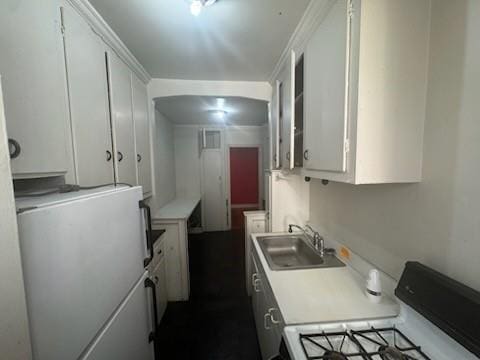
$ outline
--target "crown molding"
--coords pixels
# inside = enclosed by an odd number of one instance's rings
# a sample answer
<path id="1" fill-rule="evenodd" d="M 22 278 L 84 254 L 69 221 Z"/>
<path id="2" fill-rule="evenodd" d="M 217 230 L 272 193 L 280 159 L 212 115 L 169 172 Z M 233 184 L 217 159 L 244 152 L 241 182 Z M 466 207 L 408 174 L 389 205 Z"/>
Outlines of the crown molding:
<path id="1" fill-rule="evenodd" d="M 289 40 L 268 80 L 270 84 L 274 83 L 282 69 L 285 62 L 292 50 L 301 54 L 304 51 L 306 44 L 312 34 L 320 24 L 329 9 L 334 2 L 334 0 L 311 0 L 305 12 L 295 30 Z"/>
<path id="2" fill-rule="evenodd" d="M 68 0 L 69 3 L 82 15 L 92 28 L 103 40 L 132 70 L 143 83 L 148 84 L 151 79 L 150 75 L 130 51 L 97 11 L 89 2 L 88 0 Z"/>

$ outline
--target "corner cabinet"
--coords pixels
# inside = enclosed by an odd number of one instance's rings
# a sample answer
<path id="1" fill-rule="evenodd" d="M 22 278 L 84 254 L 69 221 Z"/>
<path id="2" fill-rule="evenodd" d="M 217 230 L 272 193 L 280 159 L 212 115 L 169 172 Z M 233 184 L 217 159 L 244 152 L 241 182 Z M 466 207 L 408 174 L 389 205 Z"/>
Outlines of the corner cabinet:
<path id="1" fill-rule="evenodd" d="M 333 0 L 327 9 L 318 27 L 310 37 L 304 52 L 304 175 L 328 180 L 358 184 L 415 182 L 421 181 L 424 118 L 425 118 L 430 10 L 430 0 Z"/>
<path id="2" fill-rule="evenodd" d="M 68 112 L 63 47 L 61 19 L 59 4 L 55 1 L 1 1 L 0 6 L 0 73 L 2 77 L 6 121 L 13 178 L 26 178 L 63 175 L 70 169 L 70 147 L 68 141 Z"/>

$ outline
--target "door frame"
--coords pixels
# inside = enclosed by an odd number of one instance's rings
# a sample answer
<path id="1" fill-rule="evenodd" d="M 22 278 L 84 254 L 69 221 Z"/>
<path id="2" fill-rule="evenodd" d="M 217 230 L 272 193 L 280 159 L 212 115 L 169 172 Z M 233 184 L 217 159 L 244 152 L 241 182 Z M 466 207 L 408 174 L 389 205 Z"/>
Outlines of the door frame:
<path id="1" fill-rule="evenodd" d="M 226 150 L 225 159 L 225 173 L 226 171 L 225 179 L 226 185 L 225 190 L 225 194 L 227 198 L 228 202 L 228 208 L 227 210 L 228 214 L 227 225 L 228 230 L 231 230 L 231 210 L 232 206 L 231 202 L 230 161 L 230 148 L 257 148 L 258 152 L 258 203 L 257 201 L 258 207 L 261 207 L 261 203 L 263 192 L 262 187 L 264 175 L 263 172 L 263 155 L 262 151 L 263 145 L 261 144 L 230 144 L 224 149 Z"/>
<path id="2" fill-rule="evenodd" d="M 205 213 L 206 215 L 205 206 L 206 201 L 203 201 L 204 195 L 204 185 L 205 181 L 204 179 L 203 156 L 204 152 L 211 151 L 220 151 L 222 158 L 222 167 L 223 189 L 223 197 L 226 202 L 226 200 L 230 201 L 227 190 L 227 181 L 226 177 L 228 173 L 227 174 L 226 168 L 227 166 L 226 161 L 225 150 L 226 148 L 225 143 L 226 139 L 225 132 L 225 128 L 221 127 L 207 126 L 198 127 L 199 131 L 220 131 L 221 143 L 219 149 L 208 149 L 202 148 L 201 153 L 199 158 L 200 162 L 200 178 L 201 204 L 201 216 L 202 226 L 205 232 Z M 225 216 L 224 223 L 225 225 L 223 230 L 230 230 L 230 213 L 226 211 Z M 227 210 L 231 207 L 227 206 Z"/>

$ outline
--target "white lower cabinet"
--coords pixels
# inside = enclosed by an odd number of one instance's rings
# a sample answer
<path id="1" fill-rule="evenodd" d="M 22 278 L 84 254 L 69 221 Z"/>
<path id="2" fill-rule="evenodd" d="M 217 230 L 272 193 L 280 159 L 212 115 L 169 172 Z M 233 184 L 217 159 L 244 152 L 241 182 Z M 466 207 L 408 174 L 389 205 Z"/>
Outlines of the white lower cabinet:
<path id="1" fill-rule="evenodd" d="M 155 285 L 156 295 L 157 299 L 157 307 L 158 321 L 160 322 L 165 312 L 167 305 L 168 299 L 166 282 L 165 261 L 165 256 L 162 256 L 158 263 L 153 270 L 151 274 L 151 277 Z"/>
<path id="2" fill-rule="evenodd" d="M 258 233 L 263 233 L 267 232 L 267 211 L 244 211 L 245 223 L 245 259 L 246 287 L 248 295 L 251 295 L 251 276 L 253 272 L 250 253 L 251 253 L 251 234 Z"/>
<path id="3" fill-rule="evenodd" d="M 163 236 L 164 249 L 165 275 L 166 292 L 168 301 L 185 301 L 189 299 L 190 286 L 189 281 L 188 248 L 187 222 L 185 219 L 171 220 L 152 219 L 152 224 L 155 229 L 165 229 L 166 231 Z"/>
<path id="4" fill-rule="evenodd" d="M 282 331 L 284 324 L 282 317 L 275 300 L 274 296 L 269 287 L 268 282 L 262 268 L 258 266 L 253 252 L 252 251 L 251 260 L 253 268 L 252 281 L 252 303 L 258 339 L 263 359 L 266 360 L 278 355 L 282 336 Z"/>

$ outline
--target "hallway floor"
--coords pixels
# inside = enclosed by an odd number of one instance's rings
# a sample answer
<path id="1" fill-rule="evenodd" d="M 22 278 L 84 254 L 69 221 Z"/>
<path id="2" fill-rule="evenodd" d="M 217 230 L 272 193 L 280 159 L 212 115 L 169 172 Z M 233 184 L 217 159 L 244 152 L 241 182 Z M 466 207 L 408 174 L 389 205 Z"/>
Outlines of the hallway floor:
<path id="1" fill-rule="evenodd" d="M 231 232 L 215 232 L 189 236 L 190 279 L 191 291 L 190 301 L 169 303 L 161 325 L 157 340 L 157 359 L 169 359 L 250 360 L 261 359 L 260 351 L 258 345 L 251 303 L 245 288 L 244 253 L 244 239 L 242 230 Z"/>

